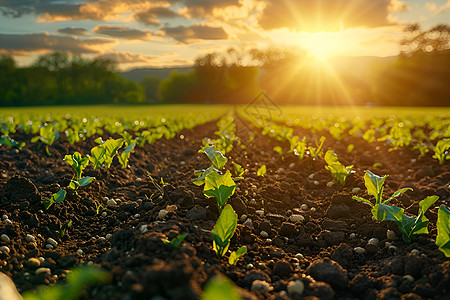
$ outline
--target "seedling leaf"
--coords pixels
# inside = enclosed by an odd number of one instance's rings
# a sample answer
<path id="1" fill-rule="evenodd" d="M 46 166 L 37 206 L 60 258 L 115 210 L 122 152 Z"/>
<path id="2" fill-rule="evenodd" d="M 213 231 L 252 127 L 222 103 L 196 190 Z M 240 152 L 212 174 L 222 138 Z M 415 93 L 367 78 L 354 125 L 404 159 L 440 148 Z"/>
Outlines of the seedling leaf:
<path id="1" fill-rule="evenodd" d="M 205 180 L 204 195 L 208 197 L 215 197 L 218 203 L 219 211 L 221 211 L 223 206 L 224 206 L 230 196 L 234 193 L 236 185 L 231 176 L 231 173 L 228 172 L 223 175 L 219 175 L 217 172 L 212 172 L 206 176 Z"/>
<path id="2" fill-rule="evenodd" d="M 246 246 L 242 246 L 236 251 L 231 252 L 230 256 L 229 257 L 229 264 L 231 265 L 235 265 L 239 259 L 241 257 L 247 252 L 247 248 Z"/>
<path id="3" fill-rule="evenodd" d="M 450 257 L 450 211 L 443 205 L 441 205 L 438 212 L 438 217 L 436 225 L 437 227 L 437 231 L 436 244 L 439 248 L 439 250 L 443 252 L 446 257 Z"/>
<path id="4" fill-rule="evenodd" d="M 213 146 L 209 146 L 203 148 L 199 150 L 199 153 L 205 153 L 210 160 L 213 164 L 215 168 L 219 170 L 223 168 L 228 159 L 219 151 L 215 150 Z"/>
<path id="5" fill-rule="evenodd" d="M 265 175 L 267 170 L 265 165 L 262 165 L 257 171 L 257 176 L 263 176 Z"/>

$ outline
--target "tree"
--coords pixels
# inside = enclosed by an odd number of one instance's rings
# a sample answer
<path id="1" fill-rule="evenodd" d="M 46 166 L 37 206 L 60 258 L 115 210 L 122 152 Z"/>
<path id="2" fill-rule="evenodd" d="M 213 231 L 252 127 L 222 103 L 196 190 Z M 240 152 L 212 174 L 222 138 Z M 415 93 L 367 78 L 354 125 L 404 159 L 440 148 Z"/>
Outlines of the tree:
<path id="1" fill-rule="evenodd" d="M 401 41 L 401 45 L 402 49 L 401 55 L 405 56 L 409 56 L 418 53 L 430 53 L 436 51 L 441 51 L 445 50 L 450 49 L 450 26 L 445 24 L 439 24 L 435 26 L 428 30 L 423 30 L 419 24 L 415 23 L 409 25 L 405 27 L 404 31 L 407 36 Z"/>
<path id="2" fill-rule="evenodd" d="M 146 76 L 140 81 L 140 85 L 144 88 L 146 100 L 148 102 L 157 102 L 159 101 L 158 94 L 158 88 L 161 82 L 161 79 L 157 77 L 153 76 Z"/>

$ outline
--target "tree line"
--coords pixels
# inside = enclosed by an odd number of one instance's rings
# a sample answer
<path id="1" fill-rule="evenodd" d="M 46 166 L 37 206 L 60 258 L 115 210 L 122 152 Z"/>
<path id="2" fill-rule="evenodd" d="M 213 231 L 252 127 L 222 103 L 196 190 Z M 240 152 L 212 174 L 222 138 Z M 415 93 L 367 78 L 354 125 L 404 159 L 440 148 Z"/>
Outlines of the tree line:
<path id="1" fill-rule="evenodd" d="M 326 64 L 317 63 L 305 50 L 274 48 L 262 49 L 237 49 L 231 48 L 224 52 L 211 53 L 196 59 L 194 69 L 187 73 L 172 72 L 167 78 L 162 79 L 150 76 L 143 78 L 139 83 L 125 79 L 117 74 L 117 66 L 113 61 L 95 59 L 91 60 L 59 53 L 55 53 L 39 57 L 31 67 L 18 68 L 10 56 L 0 56 L 0 106 L 18 105 L 93 104 L 126 103 L 174 103 L 245 104 L 251 102 L 263 89 L 277 104 L 338 105 L 364 105 L 368 103 L 379 105 L 418 106 L 448 106 L 450 97 L 448 82 L 450 75 L 450 26 L 441 24 L 424 31 L 417 23 L 405 27 L 405 37 L 401 42 L 402 52 L 391 62 L 372 64 L 363 72 L 356 72 L 354 65 L 349 64 L 331 72 Z"/>

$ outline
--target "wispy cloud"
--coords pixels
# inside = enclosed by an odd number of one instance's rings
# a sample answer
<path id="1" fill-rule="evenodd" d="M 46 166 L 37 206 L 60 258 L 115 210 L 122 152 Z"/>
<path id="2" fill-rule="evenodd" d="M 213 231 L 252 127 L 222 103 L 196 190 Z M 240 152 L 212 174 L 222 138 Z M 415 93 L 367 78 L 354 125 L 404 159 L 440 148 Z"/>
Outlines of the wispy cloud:
<path id="1" fill-rule="evenodd" d="M 129 28 L 124 26 L 106 25 L 101 25 L 95 27 L 92 31 L 98 34 L 106 35 L 111 37 L 124 39 L 131 40 L 143 40 L 150 39 L 152 35 L 150 31 L 144 31 L 142 30 Z"/>
<path id="2" fill-rule="evenodd" d="M 227 34 L 222 27 L 215 27 L 207 25 L 197 25 L 185 26 L 181 25 L 176 27 L 164 27 L 160 30 L 167 36 L 169 36 L 174 39 L 184 43 L 188 43 L 200 40 L 214 40 L 227 39 L 228 35 Z"/>
<path id="3" fill-rule="evenodd" d="M 67 28 L 62 28 L 57 30 L 57 32 L 64 34 L 81 36 L 85 36 L 88 35 L 88 31 L 84 28 L 78 27 L 65 27 Z"/>

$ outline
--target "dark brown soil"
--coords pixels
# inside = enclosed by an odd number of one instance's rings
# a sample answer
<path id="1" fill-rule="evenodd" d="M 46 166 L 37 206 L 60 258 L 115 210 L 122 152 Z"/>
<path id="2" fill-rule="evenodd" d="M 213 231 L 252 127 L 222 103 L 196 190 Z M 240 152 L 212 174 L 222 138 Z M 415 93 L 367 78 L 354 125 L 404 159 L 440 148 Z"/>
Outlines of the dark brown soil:
<path id="1" fill-rule="evenodd" d="M 39 143 L 30 144 L 30 137 L 19 132 L 11 137 L 27 142 L 27 147 L 18 150 L 0 146 L 0 216 L 7 215 L 9 221 L 1 219 L 0 234 L 9 235 L 10 243 L 0 242 L 10 248 L 10 253 L 0 252 L 0 271 L 11 277 L 20 292 L 63 281 L 68 270 L 80 264 L 94 264 L 112 273 L 112 282 L 90 288 L 85 297 L 95 299 L 198 299 L 209 279 L 220 273 L 229 276 L 247 299 L 311 299 L 315 296 L 321 299 L 450 299 L 450 262 L 435 246 L 437 209 L 442 204 L 449 206 L 450 164 L 441 165 L 429 155 L 420 158 L 418 152 L 405 149 L 389 152 L 387 146 L 381 142 L 368 143 L 350 136 L 347 140 L 337 141 L 325 133 L 317 134 L 326 136 L 325 149 L 334 149 L 343 165 L 353 165 L 356 172 L 348 178 L 345 185 L 326 186 L 332 179 L 323 162 L 306 158 L 301 161 L 295 155 L 285 155 L 284 160 L 271 149 L 276 145 L 288 148 L 287 144 L 272 140 L 255 130 L 256 136 L 252 143 L 248 137 L 249 128 L 238 124 L 237 133 L 246 149 L 236 145 L 228 155 L 227 168 L 231 170 L 233 161 L 242 165 L 248 170 L 229 201 L 239 216 L 237 231 L 231 242 L 230 251 L 246 245 L 249 252 L 234 266 L 229 266 L 227 258 L 217 258 L 212 249 L 212 237 L 200 229 L 211 230 L 218 217 L 216 200 L 205 198 L 201 188 L 191 183 L 195 170 L 210 166 L 205 154 L 197 154 L 204 137 L 214 138 L 215 123 L 207 123 L 191 131 L 184 130 L 171 140 L 162 139 L 135 151 L 130 157 L 130 168 L 122 169 L 116 160 L 110 169 L 93 170 L 90 165 L 83 175 L 97 177 L 93 183 L 74 192 L 66 188 L 72 176 L 71 167 L 63 161 L 63 156 L 78 151 L 85 156 L 94 145 L 94 137 L 85 142 L 72 146 L 63 137 L 50 147 L 51 158 Z M 430 195 L 439 195 L 439 199 L 428 212 L 430 234 L 420 236 L 410 245 L 405 244 L 395 224 L 391 222 L 377 222 L 372 219 L 369 207 L 352 200 L 352 188 L 361 187 L 360 196 L 366 197 L 363 176 L 367 168 L 379 175 L 389 174 L 384 192 L 389 195 L 401 187 L 412 187 L 414 191 L 406 193 L 394 200 L 394 204 L 416 216 L 419 201 Z M 41 201 L 47 199 L 62 187 L 68 191 L 66 199 L 45 211 Z M 180 249 L 170 249 L 160 240 L 184 233 L 189 233 Z M 41 267 L 51 268 L 51 276 L 35 276 L 36 266 L 29 263 L 29 258 L 44 257 Z M 299 279 L 305 283 L 305 290 L 302 296 L 286 293 L 288 284 Z M 147 177 L 147 171 L 159 181 L 161 177 L 168 183 L 162 196 Z M 73 224 L 61 239 L 59 232 L 62 225 L 71 219 Z M 256 172 L 263 163 L 269 170 L 264 177 L 256 177 Z M 59 243 L 55 249 L 46 249 L 49 236 Z M 289 217 L 299 213 L 305 220 L 294 224 Z M 310 132 L 296 128 L 295 135 L 313 137 Z M 255 280 L 267 281 L 268 289 L 258 289 Z M 386 230 L 395 231 L 397 239 L 387 240 Z M 104 197 L 116 200 L 117 206 L 107 206 Z M 158 217 L 161 209 L 173 210 L 162 219 Z M 35 237 L 35 243 L 25 241 L 27 233 Z M 362 255 L 354 252 L 355 247 L 366 248 Z M 350 142 L 356 147 L 350 154 L 346 150 Z M 370 238 L 378 238 L 378 245 L 368 244 Z M 104 209 L 96 213 L 97 204 L 102 204 Z M 373 163 L 382 163 L 381 167 L 373 168 Z M 261 237 L 261 231 L 265 231 L 269 237 Z M 84 255 L 76 254 L 80 248 Z"/>

